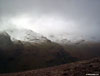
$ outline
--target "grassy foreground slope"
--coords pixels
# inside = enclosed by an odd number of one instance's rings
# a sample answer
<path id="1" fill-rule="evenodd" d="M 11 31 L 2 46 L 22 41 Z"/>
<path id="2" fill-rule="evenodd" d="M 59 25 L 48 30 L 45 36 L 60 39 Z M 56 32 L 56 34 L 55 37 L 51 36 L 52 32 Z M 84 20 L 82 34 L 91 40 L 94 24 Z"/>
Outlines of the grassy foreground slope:
<path id="1" fill-rule="evenodd" d="M 100 58 L 93 58 L 95 59 L 86 60 L 72 63 L 68 64 L 66 64 L 58 66 L 48 68 L 35 70 L 28 71 L 15 73 L 5 74 L 0 74 L 0 76 L 86 76 L 86 73 L 88 75 L 89 74 L 93 74 L 89 76 L 91 76 L 95 74 L 95 76 L 99 76 L 100 74 Z"/>

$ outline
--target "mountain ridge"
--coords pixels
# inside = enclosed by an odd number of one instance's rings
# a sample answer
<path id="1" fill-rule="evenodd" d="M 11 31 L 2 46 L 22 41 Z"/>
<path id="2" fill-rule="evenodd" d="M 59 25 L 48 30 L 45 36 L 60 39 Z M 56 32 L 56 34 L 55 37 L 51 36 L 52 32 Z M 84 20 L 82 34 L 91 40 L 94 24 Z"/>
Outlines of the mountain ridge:
<path id="1" fill-rule="evenodd" d="M 5 31 L 11 36 L 11 37 L 13 41 L 18 40 L 29 42 L 39 43 L 47 41 L 51 41 L 42 35 L 33 31 L 34 30 L 24 29 L 9 29 Z"/>

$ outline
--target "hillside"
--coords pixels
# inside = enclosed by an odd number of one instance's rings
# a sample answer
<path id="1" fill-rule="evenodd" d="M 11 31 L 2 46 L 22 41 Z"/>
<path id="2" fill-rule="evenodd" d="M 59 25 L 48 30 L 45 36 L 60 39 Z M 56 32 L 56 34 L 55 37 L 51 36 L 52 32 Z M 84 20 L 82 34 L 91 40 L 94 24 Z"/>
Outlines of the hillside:
<path id="1" fill-rule="evenodd" d="M 15 73 L 5 74 L 0 74 L 0 76 L 86 76 L 87 73 L 87 75 L 91 76 L 94 75 L 95 73 L 95 76 L 99 76 L 100 74 L 100 58 L 93 58 L 95 59 L 86 60 L 73 63 L 67 64 L 62 65 L 48 68 L 35 70 L 28 71 Z M 93 74 L 91 75 L 88 74 Z"/>
<path id="2" fill-rule="evenodd" d="M 1 33 L 0 36 L 0 43 L 2 43 L 2 45 L 0 45 L 0 55 L 1 53 L 0 58 L 0 73 L 4 73 L 17 72 L 28 70 L 30 70 L 42 68 L 58 65 L 67 63 L 75 61 L 79 60 L 76 58 L 71 56 L 69 53 L 65 52 L 65 51 L 62 46 L 56 43 L 52 42 L 49 40 L 43 41 L 45 42 L 38 43 L 30 42 L 22 41 L 18 40 L 12 41 L 10 35 L 6 33 Z"/>
<path id="3" fill-rule="evenodd" d="M 100 41 L 97 42 L 94 36 L 94 39 L 90 38 L 91 39 L 87 39 L 86 40 L 87 36 L 81 36 L 77 37 L 79 36 L 75 36 L 74 35 L 74 34 L 71 35 L 67 33 L 63 33 L 65 34 L 61 34 L 51 35 L 48 37 L 50 40 L 55 42 L 62 46 L 63 46 L 64 50 L 69 53 L 70 53 L 70 55 L 82 60 L 87 59 L 89 59 L 100 56 Z M 74 36 L 75 37 L 70 37 L 69 39 L 69 35 L 72 36 Z M 75 39 L 70 39 L 70 38 L 74 38 Z"/>
<path id="4" fill-rule="evenodd" d="M 91 42 L 93 41 L 89 42 L 84 40 L 84 42 L 82 39 L 81 41 L 76 43 L 70 44 L 66 44 L 62 45 L 65 50 L 73 56 L 78 58 L 81 59 L 89 59 L 100 56 L 100 42 Z"/>
<path id="5" fill-rule="evenodd" d="M 51 67 L 64 64 L 73 62 L 81 60 L 90 59 L 96 57 L 100 57 L 100 47 L 99 43 L 95 43 L 83 42 L 83 41 L 73 44 L 64 44 L 64 45 L 56 43 L 51 41 L 45 37 L 41 36 L 34 32 L 29 30 L 27 30 L 27 32 L 31 32 L 29 37 L 28 39 L 25 37 L 27 39 L 26 41 L 20 40 L 14 39 L 16 40 L 12 40 L 12 37 L 8 33 L 4 32 L 0 33 L 0 44 L 1 42 L 0 49 L 0 73 L 6 73 L 21 72 L 31 70 L 41 69 L 44 68 Z M 24 32 L 25 36 L 28 36 L 29 34 Z M 30 40 L 31 37 L 34 40 Z M 26 32 L 26 30 L 22 30 L 25 32 Z M 38 35 L 37 37 L 35 36 Z"/>

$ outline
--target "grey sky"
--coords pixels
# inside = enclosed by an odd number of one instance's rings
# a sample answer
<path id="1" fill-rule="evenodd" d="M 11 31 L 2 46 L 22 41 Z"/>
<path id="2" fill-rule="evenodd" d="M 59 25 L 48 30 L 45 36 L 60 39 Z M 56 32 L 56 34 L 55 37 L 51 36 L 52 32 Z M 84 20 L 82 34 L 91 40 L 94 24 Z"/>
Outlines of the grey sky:
<path id="1" fill-rule="evenodd" d="M 14 25 L 2 25 L 6 22 L 7 24 L 7 18 L 9 23 L 9 18 L 16 18 L 18 16 L 25 14 L 29 15 L 31 18 L 36 19 L 36 21 L 37 23 L 33 23 L 34 21 L 33 20 L 31 21 L 33 24 L 29 25 L 30 28 L 32 28 L 32 26 L 34 26 L 33 29 L 34 30 L 40 33 L 46 34 L 53 33 L 58 33 L 59 31 L 63 33 L 63 32 L 74 33 L 78 35 L 81 34 L 81 35 L 85 35 L 91 37 L 96 37 L 98 41 L 99 39 L 100 41 L 100 32 L 99 34 L 100 26 L 100 0 L 0 0 L 0 28 L 1 26 L 3 27 L 2 29 L 5 27 L 10 27 L 8 28 L 15 27 Z M 39 22 L 39 20 L 41 20 L 40 24 L 36 25 L 35 24 L 37 24 Z M 52 24 L 49 25 L 49 23 L 52 23 Z M 41 22 L 45 21 L 44 22 L 44 23 Z M 3 24 L 2 22 L 3 20 Z M 46 22 L 48 23 L 45 23 Z M 54 25 L 53 23 L 54 22 Z M 48 25 L 45 25 L 46 24 Z"/>

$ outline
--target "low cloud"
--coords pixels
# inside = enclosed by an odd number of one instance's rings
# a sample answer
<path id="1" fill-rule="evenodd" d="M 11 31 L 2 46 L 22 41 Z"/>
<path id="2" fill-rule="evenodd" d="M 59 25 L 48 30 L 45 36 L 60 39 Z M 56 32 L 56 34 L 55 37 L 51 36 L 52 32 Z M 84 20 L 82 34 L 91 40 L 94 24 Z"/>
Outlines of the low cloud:
<path id="1" fill-rule="evenodd" d="M 95 1 L 93 0 L 89 1 L 85 0 L 83 1 L 65 0 L 30 0 L 26 1 L 28 0 L 0 0 L 0 30 L 12 29 L 17 28 L 23 28 L 30 29 L 41 34 L 45 35 L 45 36 L 53 34 L 53 35 L 64 34 L 68 33 L 66 34 L 74 35 L 71 37 L 78 37 L 83 36 L 89 39 L 89 38 L 93 38 L 97 40 L 100 40 L 99 27 L 100 29 L 100 14 L 99 16 L 100 11 L 99 6 L 100 8 L 100 1 Z M 74 36 L 75 35 L 77 36 Z"/>

